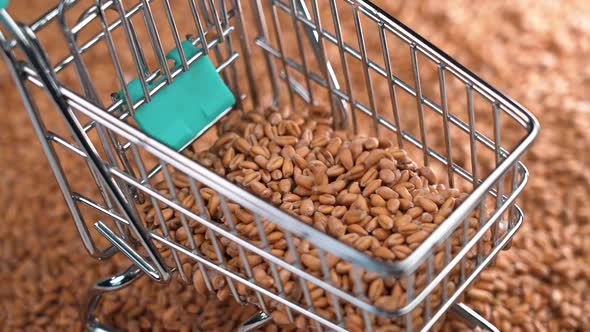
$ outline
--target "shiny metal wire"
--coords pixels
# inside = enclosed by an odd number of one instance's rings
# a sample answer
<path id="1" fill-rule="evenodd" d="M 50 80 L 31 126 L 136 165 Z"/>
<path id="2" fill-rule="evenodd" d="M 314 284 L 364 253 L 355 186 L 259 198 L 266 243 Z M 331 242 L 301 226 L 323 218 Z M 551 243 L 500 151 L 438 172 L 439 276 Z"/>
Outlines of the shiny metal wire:
<path id="1" fill-rule="evenodd" d="M 523 213 L 514 202 L 527 182 L 528 172 L 519 159 L 539 133 L 539 123 L 525 108 L 505 96 L 371 2 L 359 0 L 258 0 L 246 2 L 237 0 L 190 0 L 184 3 L 192 24 L 186 32 L 179 22 L 177 4 L 166 0 L 143 0 L 123 5 L 121 0 L 96 1 L 85 9 L 72 26 L 67 23 L 71 10 L 85 5 L 84 1 L 64 0 L 27 27 L 16 23 L 6 10 L 0 10 L 1 19 L 9 34 L 0 36 L 3 52 L 34 126 L 88 252 L 98 259 L 108 258 L 117 249 L 126 254 L 137 267 L 154 278 L 164 280 L 175 270 L 188 282 L 181 265 L 181 256 L 196 261 L 208 288 L 212 289 L 207 270 L 224 275 L 233 297 L 240 302 L 247 301 L 235 290 L 240 283 L 253 290 L 254 302 L 263 312 L 242 327 L 244 331 L 268 321 L 268 300 L 283 304 L 291 321 L 297 312 L 313 319 L 315 329 L 345 331 L 342 305 L 349 304 L 359 309 L 369 331 L 372 315 L 405 319 L 407 331 L 430 329 L 512 238 L 523 222 Z M 337 127 L 359 132 L 361 117 L 371 120 L 374 135 L 392 134 L 400 148 L 414 147 L 421 152 L 423 165 L 438 163 L 445 168 L 446 183 L 453 188 L 459 180 L 471 183 L 473 189 L 460 206 L 407 258 L 393 263 L 381 262 L 305 224 L 143 133 L 129 121 L 134 112 L 190 67 L 198 57 L 210 55 L 219 72 L 237 96 L 239 104 L 263 105 L 261 89 L 271 90 L 274 105 L 286 94 L 292 107 L 317 100 L 323 92 L 328 98 Z M 335 287 L 324 255 L 329 253 L 353 264 L 353 279 L 358 281 L 363 270 L 406 281 L 406 304 L 388 312 L 369 303 L 362 292 L 349 292 Z M 294 248 L 295 239 L 306 239 L 318 248 L 323 277 L 318 277 L 303 270 L 297 256 L 293 265 L 270 252 L 263 225 L 274 222 L 283 231 L 289 248 Z M 178 200 L 171 177 L 172 171 L 188 175 L 191 191 L 200 206 L 204 206 L 199 190 L 203 185 L 218 193 L 228 227 L 188 209 Z M 182 226 L 189 232 L 189 222 L 205 225 L 219 260 L 211 260 L 191 241 L 188 247 L 174 241 L 170 235 L 160 205 L 178 212 Z M 86 161 L 100 194 L 97 198 L 83 195 L 80 189 L 72 188 L 54 146 L 60 146 Z M 92 80 L 85 54 L 105 42 L 118 84 L 109 91 L 99 91 Z M 30 90 L 38 88 L 47 90 L 72 130 L 64 135 L 46 127 Z M 35 40 L 35 33 L 56 19 L 70 47 L 66 57 L 53 59 Z M 262 247 L 238 235 L 232 221 L 228 203 L 236 203 L 253 214 Z M 181 55 L 182 66 L 174 69 L 167 66 L 165 44 L 180 48 L 183 31 L 202 51 L 190 58 Z M 261 256 L 271 268 L 276 291 L 257 284 L 245 255 L 250 253 Z M 322 288 L 330 296 L 336 320 L 326 319 L 312 304 L 308 282 Z M 230 271 L 216 240 L 223 238 L 237 245 L 246 274 Z M 286 298 L 278 273 L 279 267 L 295 274 L 304 294 L 302 304 Z M 144 227 L 136 205 L 140 196 L 152 202 L 163 233 L 158 234 Z M 80 206 L 100 212 L 106 219 L 94 221 L 94 228 L 113 243 L 108 249 L 97 248 Z M 473 98 L 483 99 L 492 115 L 493 131 L 492 138 L 479 131 Z M 451 138 L 452 129 L 468 135 L 470 165 L 458 165 Z M 508 119 L 523 131 L 519 143 L 509 150 L 502 145 L 501 119 Z M 393 49 L 402 45 L 411 64 L 411 81 L 404 81 L 390 57 Z M 456 110 L 455 101 L 449 98 L 450 80 L 464 86 L 467 121 L 451 110 Z M 436 86 L 441 100 L 435 100 L 427 94 L 420 71 L 434 65 Z M 126 86 L 129 72 L 140 79 L 145 97 L 133 104 Z M 82 91 L 59 80 L 59 74 L 71 65 L 75 69 Z M 493 151 L 495 166 L 485 177 L 478 161 L 483 151 Z M 480 208 L 478 232 L 468 237 L 467 218 L 476 208 Z M 377 79 L 386 83 L 391 104 L 376 102 Z M 451 257 L 450 236 L 463 228 L 462 249 Z M 442 119 L 441 134 L 426 131 L 426 120 L 432 114 Z M 433 269 L 434 251 L 444 246 L 444 266 L 439 272 Z M 418 121 L 418 136 L 405 127 L 401 117 L 410 114 Z M 462 305 L 456 305 L 454 311 L 471 321 L 483 320 Z M 454 268 L 460 269 L 460 280 L 453 293 L 446 290 Z M 423 305 L 424 326 L 412 326 L 412 312 Z M 400 93 L 415 99 L 415 110 L 400 108 Z M 164 179 L 172 195 L 163 195 L 153 187 L 156 178 Z M 431 294 L 438 286 L 443 288 L 443 302 L 433 309 Z M 142 17 L 148 39 L 140 40 L 133 19 Z M 163 264 L 159 254 L 162 247 L 171 249 L 173 266 Z M 257 80 L 252 62 L 263 63 L 267 80 Z M 426 271 L 427 285 L 419 290 L 415 285 L 419 268 Z M 491 230 L 493 247 L 488 253 L 482 250 L 484 234 Z M 105 95 L 123 90 L 123 100 L 115 98 L 109 106 L 103 103 Z M 99 23 L 89 39 L 79 40 L 80 32 L 89 29 L 93 21 Z M 478 251 L 475 265 L 468 269 L 466 256 L 474 247 Z M 366 85 L 361 88 L 353 83 L 352 74 L 360 71 Z M 286 43 L 287 34 L 296 37 L 294 53 Z M 352 40 L 343 34 L 345 23 L 356 33 Z M 151 90 L 147 84 L 159 76 L 166 78 Z M 330 18 L 320 17 L 320 5 L 329 7 Z M 114 33 L 122 31 L 126 45 L 115 42 Z M 367 45 L 371 36 L 377 36 L 377 52 Z M 131 56 L 132 66 L 124 66 L 121 56 Z M 16 57 L 14 47 L 24 50 L 25 58 Z M 89 134 L 97 132 L 99 142 L 91 142 Z M 440 152 L 434 147 L 437 140 L 445 144 Z M 93 293 L 92 304 L 99 300 L 100 293 Z M 481 326 L 491 329 L 484 321 Z"/>

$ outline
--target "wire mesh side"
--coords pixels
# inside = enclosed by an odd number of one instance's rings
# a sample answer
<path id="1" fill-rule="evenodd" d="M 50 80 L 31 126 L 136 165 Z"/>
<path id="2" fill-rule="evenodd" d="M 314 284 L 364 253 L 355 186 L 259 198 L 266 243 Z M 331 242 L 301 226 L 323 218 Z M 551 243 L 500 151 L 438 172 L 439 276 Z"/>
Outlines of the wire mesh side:
<path id="1" fill-rule="evenodd" d="M 473 232 L 473 223 L 479 225 L 478 218 L 471 218 L 469 232 L 462 223 L 446 241 L 450 245 L 444 257 L 432 253 L 427 260 L 429 266 L 419 267 L 414 273 L 401 277 L 367 271 L 362 264 L 352 264 L 338 255 L 340 250 L 326 251 L 316 247 L 307 239 L 282 227 L 278 219 L 269 219 L 264 215 L 244 207 L 225 189 L 203 185 L 204 174 L 198 174 L 167 156 L 156 151 L 149 151 L 160 158 L 160 163 L 164 163 L 163 176 L 149 181 L 134 177 L 120 169 L 111 168 L 114 176 L 143 192 L 149 197 L 142 209 L 146 217 L 145 221 L 157 241 L 164 242 L 157 247 L 163 250 L 171 265 L 188 270 L 174 256 L 175 252 L 199 258 L 199 263 L 190 271 L 202 273 L 201 267 L 217 266 L 215 273 L 205 272 L 207 279 L 217 279 L 207 283 L 220 297 L 233 296 L 238 300 L 256 303 L 261 307 L 277 311 L 296 321 L 309 323 L 301 314 L 332 328 L 334 320 L 347 329 L 354 329 L 355 323 L 345 321 L 352 311 L 357 311 L 362 320 L 358 328 L 372 326 L 377 315 L 407 317 L 400 325 L 412 330 L 428 323 L 457 297 L 483 266 L 477 264 L 477 243 L 485 244 L 480 256 L 480 263 L 486 263 L 513 234 L 514 228 L 500 238 L 499 246 L 490 247 L 490 228 L 498 216 L 494 216 L 477 232 Z M 369 289 L 362 287 L 359 281 L 399 282 L 406 299 L 386 308 L 369 299 Z M 152 149 L 151 144 L 138 144 L 130 128 L 117 130 L 112 123 L 110 129 L 131 141 L 132 149 Z M 446 298 L 441 296 L 440 283 L 447 287 Z M 194 280 L 195 276 L 186 271 L 184 280 Z M 511 196 L 506 204 L 510 204 L 516 196 Z M 193 238 L 189 240 L 186 225 Z M 89 116 L 88 109 L 79 110 Z M 428 301 L 431 308 L 423 308 Z M 214 174 L 205 174 L 211 179 Z"/>

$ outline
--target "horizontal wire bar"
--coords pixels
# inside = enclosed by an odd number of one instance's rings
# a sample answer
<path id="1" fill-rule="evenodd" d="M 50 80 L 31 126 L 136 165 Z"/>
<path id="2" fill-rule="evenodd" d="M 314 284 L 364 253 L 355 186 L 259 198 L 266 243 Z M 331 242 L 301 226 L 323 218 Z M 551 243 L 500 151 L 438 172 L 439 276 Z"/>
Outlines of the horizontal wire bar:
<path id="1" fill-rule="evenodd" d="M 111 211 L 110 211 L 105 207 L 91 199 L 79 193 L 73 193 L 72 196 L 73 199 L 85 204 L 101 212 L 118 221 L 127 225 L 129 224 L 129 221 L 115 213 Z"/>
<path id="2" fill-rule="evenodd" d="M 51 131 L 48 131 L 47 135 L 47 139 L 51 140 L 63 146 L 69 150 L 80 156 L 85 159 L 88 159 L 87 155 L 80 149 L 59 135 Z"/>

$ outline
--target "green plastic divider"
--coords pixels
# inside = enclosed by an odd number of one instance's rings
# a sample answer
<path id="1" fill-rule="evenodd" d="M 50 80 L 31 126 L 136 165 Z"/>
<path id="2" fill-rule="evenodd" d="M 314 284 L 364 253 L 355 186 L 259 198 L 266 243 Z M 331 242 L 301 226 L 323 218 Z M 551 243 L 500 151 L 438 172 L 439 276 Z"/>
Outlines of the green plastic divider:
<path id="1" fill-rule="evenodd" d="M 233 94 L 218 74 L 215 67 L 207 56 L 203 55 L 190 66 L 189 70 L 178 75 L 170 85 L 165 85 L 158 93 L 153 96 L 151 101 L 143 104 L 137 109 L 134 118 L 142 130 L 162 143 L 176 150 L 180 149 L 211 123 L 224 111 L 235 104 L 235 98 Z M 135 77 L 127 86 L 131 99 L 134 103 L 145 96 L 139 79 Z M 182 47 L 187 59 L 197 54 L 199 50 L 189 41 L 183 41 Z M 180 54 L 178 49 L 174 49 L 167 54 L 167 59 L 173 60 L 175 69 L 181 66 Z M 155 82 L 148 84 L 149 91 L 165 78 L 161 78 Z M 118 96 L 123 97 L 122 90 Z"/>

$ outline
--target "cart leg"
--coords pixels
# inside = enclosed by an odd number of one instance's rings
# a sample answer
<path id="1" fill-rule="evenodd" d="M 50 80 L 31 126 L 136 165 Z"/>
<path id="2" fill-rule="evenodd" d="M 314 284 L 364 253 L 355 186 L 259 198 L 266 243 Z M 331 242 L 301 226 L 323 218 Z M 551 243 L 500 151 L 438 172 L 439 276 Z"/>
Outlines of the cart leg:
<path id="1" fill-rule="evenodd" d="M 471 328 L 479 327 L 487 331 L 496 332 L 500 332 L 500 330 L 491 323 L 484 318 L 475 311 L 463 303 L 455 303 L 451 308 L 449 312 L 456 317 L 463 321 Z"/>
<path id="2" fill-rule="evenodd" d="M 115 332 L 115 330 L 100 323 L 95 316 L 94 312 L 98 305 L 103 294 L 121 289 L 129 285 L 144 274 L 139 268 L 134 265 L 132 265 L 124 271 L 98 282 L 92 286 L 87 297 L 87 301 L 81 309 L 81 320 L 86 323 L 86 329 L 90 332 Z"/>
<path id="3" fill-rule="evenodd" d="M 271 320 L 271 317 L 263 311 L 258 312 L 243 323 L 242 324 L 238 330 L 238 332 L 247 332 L 262 326 L 267 323 Z"/>

